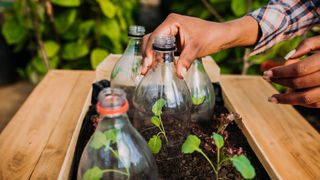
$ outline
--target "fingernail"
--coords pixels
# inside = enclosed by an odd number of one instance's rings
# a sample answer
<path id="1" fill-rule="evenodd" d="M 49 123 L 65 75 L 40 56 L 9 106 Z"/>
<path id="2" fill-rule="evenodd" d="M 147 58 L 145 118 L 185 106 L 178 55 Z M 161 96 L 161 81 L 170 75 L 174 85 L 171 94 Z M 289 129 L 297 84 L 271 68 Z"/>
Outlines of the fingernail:
<path id="1" fill-rule="evenodd" d="M 286 60 L 287 60 L 293 55 L 296 53 L 296 49 L 295 49 L 291 51 L 283 58 Z"/>
<path id="2" fill-rule="evenodd" d="M 263 75 L 263 77 L 262 75 L 263 79 L 269 82 L 271 82 L 270 77 L 268 76 Z"/>
<path id="3" fill-rule="evenodd" d="M 273 76 L 273 72 L 270 70 L 266 71 L 264 71 L 263 77 L 269 77 L 267 78 L 271 79 L 269 78 Z"/>
<path id="4" fill-rule="evenodd" d="M 278 100 L 274 97 L 270 97 L 269 96 L 268 101 L 275 104 L 278 104 Z"/>

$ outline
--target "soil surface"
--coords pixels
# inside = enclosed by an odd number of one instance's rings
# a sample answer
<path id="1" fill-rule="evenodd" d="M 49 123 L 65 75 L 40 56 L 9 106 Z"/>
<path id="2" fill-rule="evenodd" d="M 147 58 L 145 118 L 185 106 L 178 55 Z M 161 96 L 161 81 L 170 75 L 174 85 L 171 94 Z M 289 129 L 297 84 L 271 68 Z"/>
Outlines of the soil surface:
<path id="1" fill-rule="evenodd" d="M 171 139 L 170 146 L 163 146 L 160 152 L 155 156 L 160 179 L 197 179 L 202 180 L 211 179 L 215 179 L 215 175 L 209 164 L 203 156 L 196 152 L 192 154 L 185 154 L 181 153 L 181 136 L 176 134 L 179 134 L 186 138 L 186 132 L 196 135 L 201 139 L 200 147 L 209 158 L 216 164 L 215 160 L 216 158 L 215 146 L 212 141 L 211 137 L 212 133 L 217 131 L 217 125 L 220 120 L 219 118 L 223 113 L 228 113 L 223 105 L 220 87 L 216 85 L 214 85 L 216 93 L 216 104 L 212 120 L 205 124 L 190 123 L 188 127 L 186 127 L 180 124 L 174 124 L 173 118 L 168 120 L 172 122 L 172 127 L 176 127 L 173 132 L 170 128 L 167 131 L 168 139 Z M 232 153 L 236 154 L 240 153 L 244 154 L 248 157 L 255 169 L 256 173 L 255 179 L 270 179 L 270 178 L 252 150 L 241 131 L 235 123 L 231 123 L 225 131 L 228 134 L 224 134 L 228 141 L 225 145 L 225 153 Z M 78 168 L 78 164 L 83 150 L 87 142 L 94 131 L 94 127 L 96 123 L 97 117 L 95 106 L 91 106 L 87 114 L 81 129 L 79 137 L 80 141 L 77 142 L 74 161 L 73 162 L 73 174 L 72 179 L 76 179 L 76 173 Z M 220 169 L 219 174 L 219 179 L 242 179 L 240 175 L 231 164 Z M 93 105 L 96 103 L 96 96 L 98 92 L 95 92 L 108 85 L 105 81 L 105 85 L 98 84 L 94 89 L 92 100 Z M 142 135 L 148 140 L 157 130 L 155 128 L 154 130 L 142 131 Z"/>

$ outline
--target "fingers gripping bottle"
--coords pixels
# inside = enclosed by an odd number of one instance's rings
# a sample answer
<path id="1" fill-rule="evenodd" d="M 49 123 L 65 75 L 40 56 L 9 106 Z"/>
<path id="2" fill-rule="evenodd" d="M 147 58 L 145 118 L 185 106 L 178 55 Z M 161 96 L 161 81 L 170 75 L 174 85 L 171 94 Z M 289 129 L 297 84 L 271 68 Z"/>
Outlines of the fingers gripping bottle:
<path id="1" fill-rule="evenodd" d="M 176 49 L 174 36 L 157 36 L 153 45 L 153 49 L 155 53 L 155 61 L 146 76 L 141 81 L 137 87 L 133 98 L 133 102 L 135 109 L 133 123 L 136 128 L 142 133 L 147 140 L 149 147 L 154 154 L 163 152 L 170 156 L 172 151 L 179 150 L 189 131 L 190 114 L 191 106 L 191 96 L 189 90 L 185 81 L 176 76 L 174 61 L 174 52 Z M 180 129 L 179 132 L 175 130 Z"/>
<path id="2" fill-rule="evenodd" d="M 128 112 L 129 117 L 132 118 L 133 113 L 132 98 L 133 93 L 136 86 L 140 81 L 142 77 L 140 74 L 141 64 L 142 63 L 141 48 L 142 37 L 143 37 L 145 33 L 145 28 L 142 26 L 138 26 L 134 25 L 129 27 L 128 38 L 129 36 L 129 41 L 126 49 L 123 54 L 117 62 L 112 71 L 111 76 L 111 88 L 119 88 L 124 89 L 127 95 L 127 98 L 130 104 L 130 108 Z"/>
<path id="3" fill-rule="evenodd" d="M 215 100 L 215 93 L 211 82 L 203 66 L 201 58 L 199 58 L 194 61 L 188 71 L 185 79 L 186 79 L 187 84 L 191 93 L 192 105 L 191 121 L 194 122 L 205 124 L 205 123 L 209 123 L 212 118 L 214 112 Z"/>
<path id="4" fill-rule="evenodd" d="M 126 99 L 124 91 L 120 89 L 106 88 L 99 93 L 97 106 L 97 110 L 101 118 L 95 132 L 90 139 L 85 148 L 81 157 L 79 165 L 77 179 L 91 180 L 106 179 L 110 180 L 115 179 L 119 180 L 124 179 L 157 179 L 158 175 L 156 164 L 152 154 L 149 149 L 146 142 L 143 138 L 131 124 L 128 119 L 126 112 L 128 109 L 128 102 Z"/>

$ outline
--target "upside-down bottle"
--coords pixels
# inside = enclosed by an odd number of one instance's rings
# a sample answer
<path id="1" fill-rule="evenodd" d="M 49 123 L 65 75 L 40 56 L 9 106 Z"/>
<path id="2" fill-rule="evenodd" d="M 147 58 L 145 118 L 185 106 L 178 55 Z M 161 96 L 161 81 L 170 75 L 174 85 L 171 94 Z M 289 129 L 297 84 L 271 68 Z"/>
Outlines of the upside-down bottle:
<path id="1" fill-rule="evenodd" d="M 185 79 L 191 93 L 192 104 L 191 119 L 192 122 L 203 123 L 209 123 L 212 118 L 214 112 L 215 100 L 215 94 L 212 83 L 211 82 L 206 72 L 202 63 L 202 59 L 200 58 L 194 61 L 188 71 Z"/>
<path id="2" fill-rule="evenodd" d="M 185 81 L 176 76 L 174 61 L 174 52 L 176 49 L 174 36 L 157 36 L 153 45 L 153 49 L 155 52 L 155 62 L 153 66 L 139 84 L 136 89 L 133 99 L 133 103 L 135 108 L 133 124 L 144 136 L 147 139 L 149 147 L 154 154 L 161 152 L 167 153 L 168 159 L 173 154 L 172 151 L 180 151 L 180 147 L 189 132 L 189 128 L 191 104 L 191 96 L 189 90 Z"/>
<path id="3" fill-rule="evenodd" d="M 133 114 L 132 97 L 133 93 L 136 86 L 140 81 L 142 77 L 140 72 L 142 60 L 141 51 L 141 46 L 142 38 L 145 33 L 145 28 L 142 26 L 133 25 L 129 27 L 128 38 L 129 36 L 129 41 L 127 47 L 123 54 L 117 62 L 112 71 L 111 76 L 111 88 L 121 88 L 126 92 L 128 101 L 129 101 L 130 107 L 128 115 L 131 119 Z"/>
<path id="4" fill-rule="evenodd" d="M 146 142 L 136 129 L 133 128 L 127 117 L 126 112 L 128 109 L 128 102 L 126 99 L 124 91 L 120 89 L 106 88 L 99 93 L 97 106 L 97 110 L 100 115 L 100 120 L 95 132 L 90 139 L 85 148 L 81 157 L 79 165 L 77 179 L 81 179 L 88 180 L 92 179 L 96 180 L 101 179 L 121 179 L 146 179 L 146 180 L 158 178 L 158 174 L 156 164 L 153 156 L 148 147 Z"/>

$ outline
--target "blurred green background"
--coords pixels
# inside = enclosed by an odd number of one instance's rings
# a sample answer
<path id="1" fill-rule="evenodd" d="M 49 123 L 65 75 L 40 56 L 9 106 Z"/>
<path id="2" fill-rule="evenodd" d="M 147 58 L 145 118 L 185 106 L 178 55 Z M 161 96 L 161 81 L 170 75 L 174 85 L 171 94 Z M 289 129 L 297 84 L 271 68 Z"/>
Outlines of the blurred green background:
<path id="1" fill-rule="evenodd" d="M 0 41 L 6 48 L 1 48 L 1 53 L 15 64 L 13 68 L 19 77 L 28 79 L 34 83 L 38 82 L 50 68 L 75 69 L 93 69 L 110 53 L 122 53 L 127 44 L 127 30 L 129 25 L 137 24 L 146 26 L 149 33 L 171 12 L 193 16 L 208 20 L 221 22 L 231 20 L 242 16 L 254 10 L 267 4 L 267 0 L 254 1 L 248 0 L 187 0 L 181 1 L 175 0 L 171 1 L 167 0 L 66 0 L 22 0 L 0 2 L 1 20 L 0 18 L 2 37 Z M 249 48 L 233 48 L 211 55 L 219 65 L 223 74 L 262 74 L 263 70 L 281 63 L 284 56 L 291 50 L 296 47 L 303 37 L 298 37 L 288 41 L 282 42 L 262 54 L 250 57 L 247 55 L 253 50 Z M 315 32 L 309 32 L 307 36 L 311 35 Z"/>

